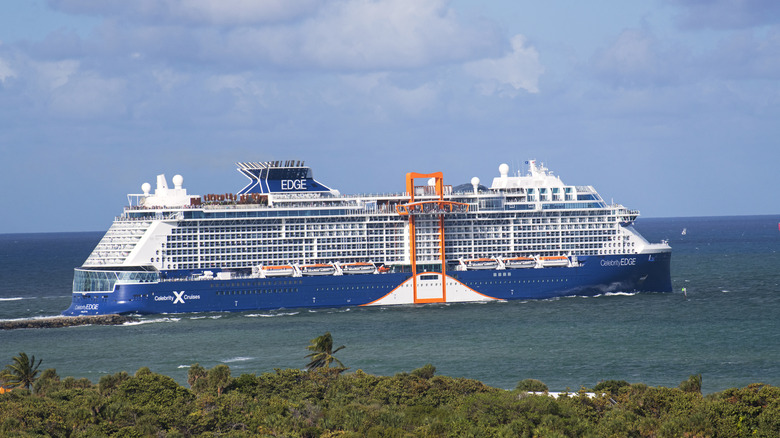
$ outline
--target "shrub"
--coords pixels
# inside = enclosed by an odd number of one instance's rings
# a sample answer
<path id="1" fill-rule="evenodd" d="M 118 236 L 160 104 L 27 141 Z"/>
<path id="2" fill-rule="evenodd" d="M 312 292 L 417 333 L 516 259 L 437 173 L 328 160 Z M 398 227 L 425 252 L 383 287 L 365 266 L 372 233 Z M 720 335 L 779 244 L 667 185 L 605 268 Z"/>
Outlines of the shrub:
<path id="1" fill-rule="evenodd" d="M 535 379 L 524 379 L 517 384 L 516 390 L 520 391 L 533 392 L 544 392 L 548 391 L 548 386 L 539 380 Z"/>
<path id="2" fill-rule="evenodd" d="M 631 385 L 626 381 L 624 380 L 608 380 L 599 382 L 593 389 L 594 392 L 604 392 L 612 394 L 618 394 L 621 388 L 628 387 Z"/>
<path id="3" fill-rule="evenodd" d="M 432 364 L 428 363 L 422 367 L 414 370 L 411 373 L 412 376 L 414 376 L 425 379 L 429 379 L 433 377 L 435 373 L 436 369 Z"/>
<path id="4" fill-rule="evenodd" d="M 682 391 L 687 392 L 701 393 L 702 381 L 702 374 L 695 374 L 697 375 L 692 375 L 686 380 L 680 383 L 679 387 Z"/>

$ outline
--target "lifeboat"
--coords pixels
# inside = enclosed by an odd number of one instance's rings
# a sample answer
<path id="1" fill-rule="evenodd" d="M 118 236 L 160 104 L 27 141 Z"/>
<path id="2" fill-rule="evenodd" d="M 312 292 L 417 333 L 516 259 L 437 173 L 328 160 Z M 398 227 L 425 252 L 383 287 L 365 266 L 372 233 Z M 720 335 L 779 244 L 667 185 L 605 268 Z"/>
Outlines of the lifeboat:
<path id="1" fill-rule="evenodd" d="M 312 265 L 308 265 L 300 266 L 301 275 L 316 276 L 329 275 L 333 275 L 336 271 L 335 267 L 330 264 L 314 264 Z"/>
<path id="2" fill-rule="evenodd" d="M 463 262 L 468 270 L 480 270 L 495 269 L 498 267 L 498 263 L 495 259 L 487 258 L 481 258 L 477 259 L 466 260 Z"/>
<path id="3" fill-rule="evenodd" d="M 340 265 L 341 270 L 345 274 L 369 274 L 375 272 L 376 267 L 373 263 L 363 262 L 356 263 L 349 263 Z"/>
<path id="4" fill-rule="evenodd" d="M 502 261 L 507 269 L 532 268 L 536 266 L 536 260 L 531 257 L 515 257 L 511 258 L 507 258 Z"/>
<path id="5" fill-rule="evenodd" d="M 278 277 L 289 276 L 293 275 L 294 271 L 293 267 L 289 265 L 279 265 L 277 266 L 265 266 L 261 268 L 264 276 L 269 277 Z"/>
<path id="6" fill-rule="evenodd" d="M 552 256 L 550 257 L 541 257 L 541 262 L 544 267 L 561 267 L 569 265 L 569 261 L 568 257 L 564 256 Z"/>

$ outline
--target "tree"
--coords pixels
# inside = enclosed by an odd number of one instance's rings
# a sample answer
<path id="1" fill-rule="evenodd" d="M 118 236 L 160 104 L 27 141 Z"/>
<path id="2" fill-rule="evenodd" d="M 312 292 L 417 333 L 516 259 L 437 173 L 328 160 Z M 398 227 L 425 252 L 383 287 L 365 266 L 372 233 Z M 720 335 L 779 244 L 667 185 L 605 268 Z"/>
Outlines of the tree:
<path id="1" fill-rule="evenodd" d="M 224 389 L 231 383 L 231 375 L 229 367 L 224 364 L 220 364 L 208 370 L 207 375 L 207 380 L 210 387 L 216 389 L 218 396 L 223 394 Z"/>
<path id="2" fill-rule="evenodd" d="M 6 367 L 2 374 L 2 380 L 7 384 L 19 387 L 23 387 L 29 391 L 37 378 L 39 371 L 38 369 L 42 361 L 42 358 L 35 364 L 35 357 L 29 358 L 26 353 L 20 351 L 19 356 L 13 357 L 13 362 Z"/>
<path id="3" fill-rule="evenodd" d="M 189 368 L 187 381 L 191 388 L 193 388 L 198 380 L 207 376 L 207 372 L 205 368 L 198 363 L 195 363 Z"/>
<path id="4" fill-rule="evenodd" d="M 333 342 L 331 332 L 326 332 L 325 334 L 316 338 L 311 340 L 311 345 L 307 347 L 308 350 L 313 352 L 304 357 L 312 359 L 306 367 L 307 370 L 309 370 L 320 368 L 330 368 L 330 364 L 336 362 L 342 369 L 344 366 L 338 359 L 334 357 L 334 354 L 344 348 L 346 347 L 343 345 L 333 350 Z"/>
<path id="5" fill-rule="evenodd" d="M 190 366 L 188 373 L 188 382 L 192 390 L 196 394 L 200 394 L 209 391 L 216 391 L 217 395 L 221 395 L 224 391 L 232 382 L 230 370 L 228 366 L 224 364 L 220 364 L 208 370 L 197 363 Z"/>
<path id="6" fill-rule="evenodd" d="M 40 395 L 45 395 L 50 391 L 57 388 L 60 382 L 60 378 L 55 369 L 54 368 L 50 368 L 43 371 L 33 386 L 34 393 Z"/>

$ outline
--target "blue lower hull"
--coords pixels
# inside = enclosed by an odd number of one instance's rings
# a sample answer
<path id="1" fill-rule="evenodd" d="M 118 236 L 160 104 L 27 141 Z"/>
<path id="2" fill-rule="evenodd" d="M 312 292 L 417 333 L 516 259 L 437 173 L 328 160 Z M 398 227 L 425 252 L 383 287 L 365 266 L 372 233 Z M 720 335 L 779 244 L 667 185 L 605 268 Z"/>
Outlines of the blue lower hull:
<path id="1" fill-rule="evenodd" d="M 411 273 L 383 273 L 358 275 L 262 278 L 247 278 L 167 281 L 139 284 L 117 284 L 113 292 L 89 293 L 74 293 L 71 306 L 62 314 L 72 316 L 81 315 L 137 313 L 141 314 L 264 310 L 286 308 L 338 307 L 389 304 L 384 298 L 398 292 L 402 286 L 410 286 Z M 670 252 L 625 256 L 592 256 L 580 259 L 580 266 L 525 269 L 456 271 L 447 272 L 447 288 L 464 290 L 483 300 L 543 299 L 575 295 L 589 296 L 612 292 L 671 292 Z M 413 304 L 419 302 L 451 302 L 445 293 L 438 298 L 422 300 L 393 301 L 392 304 Z"/>

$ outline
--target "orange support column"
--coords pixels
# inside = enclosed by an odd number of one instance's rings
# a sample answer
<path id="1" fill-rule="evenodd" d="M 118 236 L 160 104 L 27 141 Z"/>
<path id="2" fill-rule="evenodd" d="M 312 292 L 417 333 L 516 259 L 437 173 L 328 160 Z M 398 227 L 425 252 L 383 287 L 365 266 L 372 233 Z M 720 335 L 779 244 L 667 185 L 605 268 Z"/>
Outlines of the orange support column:
<path id="1" fill-rule="evenodd" d="M 446 273 L 445 250 L 445 242 L 444 223 L 444 219 L 443 215 L 440 215 L 439 220 L 440 242 L 440 257 L 441 263 L 442 285 L 442 290 L 443 302 L 447 302 L 446 289 Z"/>
<path id="2" fill-rule="evenodd" d="M 446 271 L 445 254 L 444 231 L 444 221 L 443 216 L 439 216 L 440 256 L 442 280 L 442 300 L 432 299 L 418 299 L 417 292 L 416 241 L 416 232 L 414 220 L 414 215 L 409 212 L 410 240 L 410 256 L 413 278 L 413 297 L 415 303 L 432 302 L 446 302 Z M 420 174 L 411 172 L 406 174 L 406 189 L 410 196 L 410 204 L 414 204 L 414 178 L 435 178 L 435 189 L 440 201 L 443 201 L 444 190 L 443 189 L 443 172 L 438 172 L 427 174 Z"/>
<path id="3" fill-rule="evenodd" d="M 416 279 L 417 274 L 416 269 L 416 237 L 415 220 L 414 215 L 409 215 L 410 241 L 410 258 L 412 270 L 413 298 L 415 303 L 418 303 L 417 292 L 417 283 Z"/>

